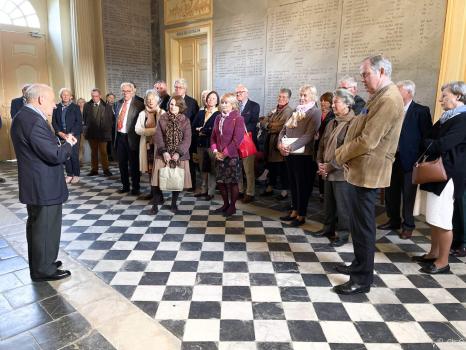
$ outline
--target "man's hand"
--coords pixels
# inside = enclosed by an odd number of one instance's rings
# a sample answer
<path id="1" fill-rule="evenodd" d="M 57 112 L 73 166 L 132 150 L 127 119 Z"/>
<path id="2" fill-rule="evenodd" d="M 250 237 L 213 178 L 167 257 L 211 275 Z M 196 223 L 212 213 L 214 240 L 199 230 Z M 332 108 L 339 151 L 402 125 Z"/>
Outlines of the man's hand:
<path id="1" fill-rule="evenodd" d="M 77 139 L 71 134 L 65 134 L 65 138 L 64 138 L 66 142 L 67 142 L 72 146 L 73 146 L 77 143 Z"/>

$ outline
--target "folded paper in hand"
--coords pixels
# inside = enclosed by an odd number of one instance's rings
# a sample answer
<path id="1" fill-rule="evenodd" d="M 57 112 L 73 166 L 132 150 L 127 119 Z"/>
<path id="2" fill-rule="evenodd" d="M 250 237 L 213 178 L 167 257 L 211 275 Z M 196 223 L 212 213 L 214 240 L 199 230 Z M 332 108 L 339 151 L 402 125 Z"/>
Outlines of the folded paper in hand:
<path id="1" fill-rule="evenodd" d="M 288 137 L 285 135 L 282 139 L 281 141 L 283 145 L 288 146 L 292 144 L 293 143 L 299 139 L 297 138 L 292 138 Z M 304 146 L 300 148 L 289 153 L 294 154 L 300 154 L 304 153 L 305 147 L 306 146 Z"/>

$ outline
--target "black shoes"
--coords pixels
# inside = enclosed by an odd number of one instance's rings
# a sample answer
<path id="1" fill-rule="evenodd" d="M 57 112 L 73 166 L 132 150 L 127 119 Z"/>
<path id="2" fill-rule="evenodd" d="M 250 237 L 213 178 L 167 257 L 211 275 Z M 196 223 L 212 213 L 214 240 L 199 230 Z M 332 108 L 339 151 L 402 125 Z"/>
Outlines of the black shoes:
<path id="1" fill-rule="evenodd" d="M 104 169 L 103 174 L 108 177 L 113 176 L 112 172 L 109 170 L 105 170 Z"/>
<path id="2" fill-rule="evenodd" d="M 271 191 L 265 191 L 259 195 L 262 197 L 266 197 L 273 196 L 274 193 L 273 190 Z"/>
<path id="3" fill-rule="evenodd" d="M 117 193 L 122 194 L 130 192 L 130 189 L 125 187 L 121 187 L 117 192 Z"/>
<path id="4" fill-rule="evenodd" d="M 68 277 L 71 276 L 71 272 L 67 270 L 61 270 L 57 269 L 57 271 L 51 275 L 44 276 L 40 276 L 34 277 L 31 276 L 31 280 L 35 282 L 52 281 L 63 279 Z"/>
<path id="5" fill-rule="evenodd" d="M 142 192 L 138 189 L 135 189 L 131 190 L 131 195 L 135 196 L 139 196 L 141 193 Z"/>
<path id="6" fill-rule="evenodd" d="M 332 241 L 329 245 L 332 247 L 340 247 L 348 243 L 348 238 L 344 239 L 340 238 L 336 238 L 336 239 Z"/>
<path id="7" fill-rule="evenodd" d="M 300 220 L 296 218 L 292 218 L 294 219 L 288 224 L 292 227 L 298 227 L 304 224 L 305 224 L 306 220 L 304 218 Z"/>
<path id="8" fill-rule="evenodd" d="M 450 271 L 450 267 L 448 263 L 446 266 L 439 268 L 433 263 L 432 264 L 422 267 L 419 271 L 429 274 L 442 274 L 447 273 Z"/>
<path id="9" fill-rule="evenodd" d="M 319 238 L 323 237 L 327 237 L 327 238 L 331 239 L 336 236 L 334 232 L 330 232 L 324 229 L 323 229 L 315 232 L 310 232 L 311 236 L 314 237 Z"/>
<path id="10" fill-rule="evenodd" d="M 400 229 L 401 225 L 394 225 L 389 221 L 384 224 L 378 225 L 377 228 L 383 230 L 396 230 Z"/>
<path id="11" fill-rule="evenodd" d="M 235 214 L 236 214 L 236 207 L 234 205 L 230 205 L 228 208 L 223 214 L 225 217 L 230 217 Z"/>
<path id="12" fill-rule="evenodd" d="M 89 176 L 97 176 L 98 174 L 98 172 L 96 171 L 91 171 L 86 175 Z"/>
<path id="13" fill-rule="evenodd" d="M 282 216 L 278 218 L 282 221 L 291 221 L 295 219 L 297 217 L 291 217 L 290 214 L 291 213 L 287 214 L 286 216 Z"/>
<path id="14" fill-rule="evenodd" d="M 349 281 L 343 284 L 339 285 L 333 287 L 333 291 L 338 294 L 345 295 L 352 295 L 362 293 L 368 293 L 370 290 L 370 286 L 366 286 L 360 285 L 350 280 Z"/>
<path id="15" fill-rule="evenodd" d="M 208 195 L 208 193 L 206 192 L 204 193 L 198 193 L 193 196 L 197 198 L 200 197 L 204 197 Z"/>
<path id="16" fill-rule="evenodd" d="M 336 265 L 335 268 L 336 271 L 342 274 L 349 275 L 350 275 L 351 269 L 351 265 L 339 264 L 341 265 Z"/>
<path id="17" fill-rule="evenodd" d="M 221 207 L 214 210 L 213 211 L 214 214 L 221 214 L 226 212 L 229 207 L 230 206 L 225 206 L 225 205 Z"/>
<path id="18" fill-rule="evenodd" d="M 55 266 L 58 268 L 60 268 L 62 265 L 62 261 L 58 260 L 55 262 Z"/>
<path id="19" fill-rule="evenodd" d="M 213 195 L 208 195 L 208 193 L 205 197 L 206 202 L 207 201 L 211 201 L 214 197 Z"/>
<path id="20" fill-rule="evenodd" d="M 5 183 L 6 181 L 6 179 L 4 178 L 0 178 L 0 183 Z"/>
<path id="21" fill-rule="evenodd" d="M 424 254 L 420 256 L 415 256 L 411 257 L 411 260 L 415 262 L 425 264 L 429 264 L 433 263 L 436 259 L 437 258 L 426 258 L 426 254 Z"/>
<path id="22" fill-rule="evenodd" d="M 177 205 L 176 204 L 172 204 L 170 207 L 170 211 L 175 214 L 177 213 L 178 209 Z"/>

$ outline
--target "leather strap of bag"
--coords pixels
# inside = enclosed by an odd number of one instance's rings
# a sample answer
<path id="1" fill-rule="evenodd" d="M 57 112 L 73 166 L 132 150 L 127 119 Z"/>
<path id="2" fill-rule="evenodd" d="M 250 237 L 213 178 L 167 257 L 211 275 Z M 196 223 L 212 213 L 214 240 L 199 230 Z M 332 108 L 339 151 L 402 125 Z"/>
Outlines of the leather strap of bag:
<path id="1" fill-rule="evenodd" d="M 422 159 L 424 158 L 424 161 L 425 159 L 425 155 L 428 150 L 432 144 L 434 142 L 431 142 L 420 156 L 417 160 L 415 164 L 418 164 L 421 160 Z"/>

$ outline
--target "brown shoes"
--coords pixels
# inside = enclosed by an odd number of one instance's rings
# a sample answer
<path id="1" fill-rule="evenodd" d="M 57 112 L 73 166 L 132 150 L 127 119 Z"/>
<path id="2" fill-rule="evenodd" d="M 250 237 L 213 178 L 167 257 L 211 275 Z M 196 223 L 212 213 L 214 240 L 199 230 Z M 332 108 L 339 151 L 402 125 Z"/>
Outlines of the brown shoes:
<path id="1" fill-rule="evenodd" d="M 409 230 L 403 229 L 399 235 L 400 239 L 410 239 L 412 236 L 413 230 Z"/>
<path id="2" fill-rule="evenodd" d="M 242 200 L 243 203 L 245 204 L 253 202 L 255 199 L 255 197 L 254 196 L 246 195 L 245 195 Z"/>

